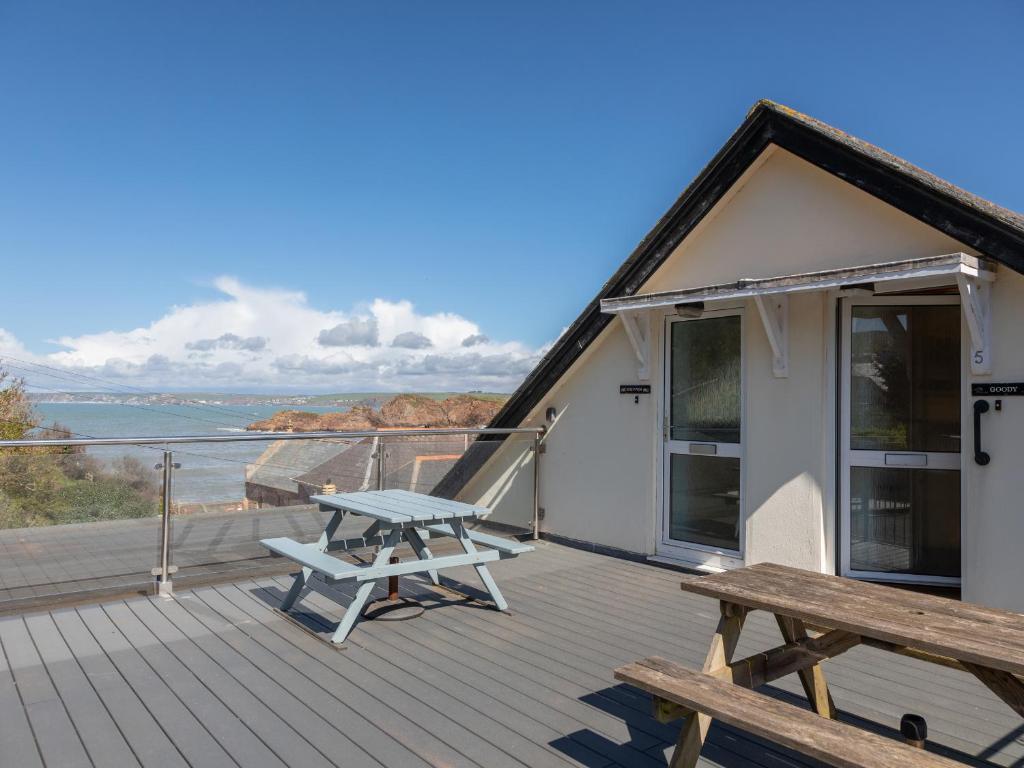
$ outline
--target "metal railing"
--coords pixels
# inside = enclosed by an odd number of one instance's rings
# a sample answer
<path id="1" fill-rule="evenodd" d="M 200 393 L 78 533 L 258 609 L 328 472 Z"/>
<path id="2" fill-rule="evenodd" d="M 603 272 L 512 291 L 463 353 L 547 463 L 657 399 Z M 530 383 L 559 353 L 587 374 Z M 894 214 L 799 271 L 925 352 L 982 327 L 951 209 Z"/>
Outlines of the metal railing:
<path id="1" fill-rule="evenodd" d="M 162 449 L 162 461 L 154 467 L 162 471 L 159 499 L 160 515 L 160 541 L 158 563 L 150 572 L 156 580 L 159 594 L 171 594 L 173 587 L 173 575 L 178 569 L 172 564 L 174 545 L 171 532 L 174 473 L 182 465 L 175 463 L 172 446 L 190 444 L 295 441 L 299 440 L 360 441 L 371 438 L 375 447 L 369 459 L 375 463 L 378 490 L 386 487 L 385 460 L 386 440 L 399 438 L 461 436 L 474 437 L 507 437 L 515 435 L 531 436 L 529 453 L 532 458 L 532 507 L 529 523 L 529 532 L 533 539 L 539 538 L 540 519 L 539 492 L 540 477 L 539 456 L 543 453 L 542 440 L 545 428 L 498 428 L 393 429 L 339 432 L 258 432 L 243 434 L 50 439 L 27 439 L 0 441 L 0 458 L 6 449 L 45 448 L 84 448 L 110 446 L 139 446 Z M 467 451 L 470 444 L 467 438 Z"/>

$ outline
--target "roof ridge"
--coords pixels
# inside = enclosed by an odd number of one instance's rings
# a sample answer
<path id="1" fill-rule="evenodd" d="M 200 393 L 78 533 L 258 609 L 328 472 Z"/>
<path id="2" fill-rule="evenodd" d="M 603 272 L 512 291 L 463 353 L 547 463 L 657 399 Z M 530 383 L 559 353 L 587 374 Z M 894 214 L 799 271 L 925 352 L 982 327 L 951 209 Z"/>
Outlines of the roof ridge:
<path id="1" fill-rule="evenodd" d="M 1024 213 L 1000 205 L 967 190 L 877 145 L 857 137 L 826 122 L 781 103 L 765 98 L 757 100 L 748 112 L 748 118 L 760 110 L 770 111 L 795 121 L 871 157 L 875 160 L 931 186 L 949 195 L 1013 226 L 1024 227 Z"/>

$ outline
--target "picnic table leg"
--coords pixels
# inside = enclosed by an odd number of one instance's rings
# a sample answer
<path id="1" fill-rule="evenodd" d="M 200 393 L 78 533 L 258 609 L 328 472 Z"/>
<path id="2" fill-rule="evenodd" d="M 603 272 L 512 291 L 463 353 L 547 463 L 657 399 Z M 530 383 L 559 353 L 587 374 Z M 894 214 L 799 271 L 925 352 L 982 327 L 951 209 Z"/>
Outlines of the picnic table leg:
<path id="1" fill-rule="evenodd" d="M 294 582 L 281 604 L 280 609 L 285 612 L 290 610 L 301 593 L 303 588 L 312 574 L 312 569 L 304 566 L 300 573 L 296 575 Z M 316 543 L 318 551 L 325 552 L 332 538 L 343 519 L 345 512 L 341 510 L 336 510 Z"/>
<path id="2" fill-rule="evenodd" d="M 484 562 L 474 565 L 478 575 L 495 603 L 496 608 L 500 611 L 508 610 L 508 605 Z M 474 554 L 478 551 L 469 536 L 461 520 L 452 520 L 451 525 L 453 531 L 467 554 Z"/>
<path id="3" fill-rule="evenodd" d="M 352 602 L 345 611 L 332 637 L 332 643 L 339 644 L 344 642 L 360 617 L 364 607 L 379 579 L 373 579 L 361 583 Z M 395 528 L 390 530 L 385 539 L 385 543 L 380 549 L 374 561 L 373 566 L 384 566 L 388 564 L 392 553 L 401 540 L 402 528 Z"/>
<path id="4" fill-rule="evenodd" d="M 703 667 L 703 672 L 710 672 L 731 663 L 747 612 L 746 608 L 722 601 L 720 604 L 721 616 Z M 669 768 L 692 768 L 696 765 L 711 723 L 712 718 L 700 712 L 691 712 L 684 720 L 678 741 L 669 764 Z"/>
<path id="5" fill-rule="evenodd" d="M 429 560 L 434 557 L 426 545 L 418 530 L 410 528 L 405 531 L 407 539 L 420 560 Z M 427 573 L 433 584 L 436 586 L 440 584 L 438 574 L 436 570 L 428 570 Z"/>
<path id="6" fill-rule="evenodd" d="M 801 683 L 807 697 L 812 707 L 820 716 L 835 720 L 837 715 L 835 705 L 828 688 L 824 671 L 819 663 L 798 672 Z M 805 625 L 801 620 L 776 614 L 777 622 L 784 640 L 788 643 L 792 643 L 804 640 L 808 637 Z"/>

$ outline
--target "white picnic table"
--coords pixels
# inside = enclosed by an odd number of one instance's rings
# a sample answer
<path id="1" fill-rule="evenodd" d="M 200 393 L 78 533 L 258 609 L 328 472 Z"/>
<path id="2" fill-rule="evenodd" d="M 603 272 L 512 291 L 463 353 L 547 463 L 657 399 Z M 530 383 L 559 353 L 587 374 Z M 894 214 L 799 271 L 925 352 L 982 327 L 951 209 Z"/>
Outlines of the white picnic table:
<path id="1" fill-rule="evenodd" d="M 375 586 L 387 577 L 425 573 L 434 585 L 440 585 L 438 570 L 472 564 L 499 611 L 507 610 L 508 606 L 486 565 L 490 561 L 514 557 L 533 550 L 532 546 L 513 540 L 469 530 L 465 523 L 486 517 L 490 512 L 487 508 L 401 490 L 383 490 L 312 496 L 311 501 L 319 504 L 322 511 L 334 511 L 317 543 L 301 543 L 288 538 L 263 539 L 260 543 L 270 550 L 303 566 L 279 608 L 286 613 L 291 609 L 309 579 L 317 572 L 328 584 L 350 579 L 361 584 L 332 637 L 332 643 L 343 643 L 355 625 Z M 346 514 L 363 516 L 373 521 L 360 537 L 332 540 Z M 431 536 L 450 537 L 460 542 L 464 554 L 435 557 L 425 543 Z M 356 550 L 374 546 L 380 547 L 372 564 L 359 565 L 331 556 L 327 552 Z M 409 543 L 417 558 L 390 564 L 394 549 L 403 542 Z"/>

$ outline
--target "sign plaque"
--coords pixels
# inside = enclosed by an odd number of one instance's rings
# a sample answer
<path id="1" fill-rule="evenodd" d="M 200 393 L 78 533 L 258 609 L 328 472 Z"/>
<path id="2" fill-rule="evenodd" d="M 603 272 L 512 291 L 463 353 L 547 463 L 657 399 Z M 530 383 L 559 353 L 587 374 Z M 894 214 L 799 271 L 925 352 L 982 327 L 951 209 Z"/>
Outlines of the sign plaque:
<path id="1" fill-rule="evenodd" d="M 651 386 L 648 384 L 624 384 L 619 387 L 620 394 L 628 394 L 632 395 L 645 394 L 651 394 Z"/>
<path id="2" fill-rule="evenodd" d="M 1003 397 L 1010 396 L 1024 396 L 1024 383 L 974 383 L 972 386 L 972 396 L 999 396 Z"/>

